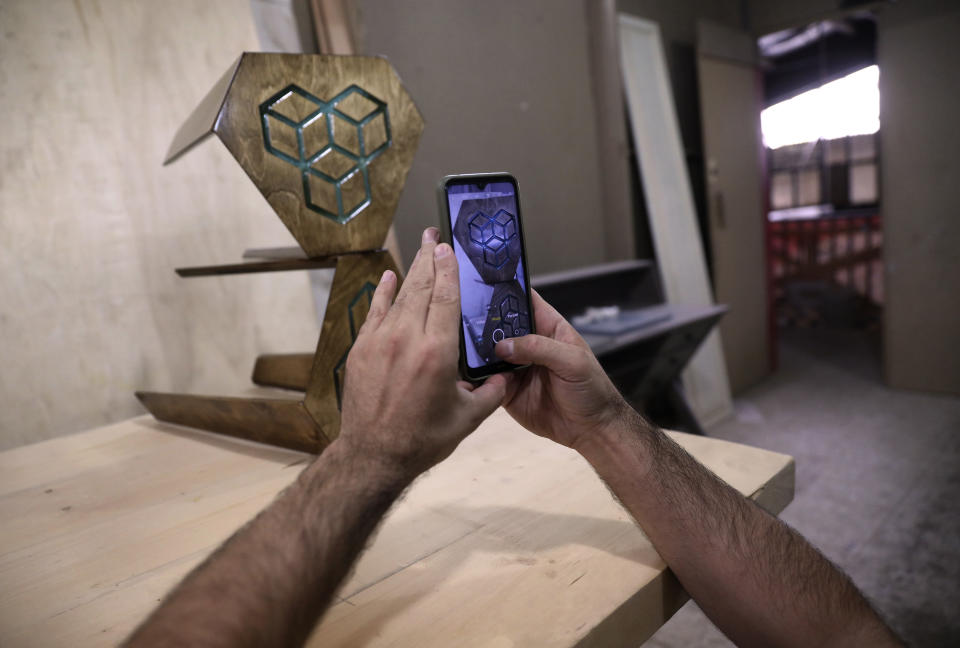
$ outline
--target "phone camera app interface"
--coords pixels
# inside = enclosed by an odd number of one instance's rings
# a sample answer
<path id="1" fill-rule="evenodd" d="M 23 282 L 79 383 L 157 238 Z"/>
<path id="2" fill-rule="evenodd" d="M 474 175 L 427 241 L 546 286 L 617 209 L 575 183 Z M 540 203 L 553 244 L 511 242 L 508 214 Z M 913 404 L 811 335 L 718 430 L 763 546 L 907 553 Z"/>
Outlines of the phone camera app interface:
<path id="1" fill-rule="evenodd" d="M 493 182 L 485 184 L 456 184 L 448 186 L 447 194 L 455 251 L 459 266 L 463 326 L 468 367 L 477 368 L 499 361 L 493 350 L 499 340 L 529 334 L 530 316 L 526 294 L 526 282 L 518 220 L 518 211 L 514 185 L 510 182 Z"/>

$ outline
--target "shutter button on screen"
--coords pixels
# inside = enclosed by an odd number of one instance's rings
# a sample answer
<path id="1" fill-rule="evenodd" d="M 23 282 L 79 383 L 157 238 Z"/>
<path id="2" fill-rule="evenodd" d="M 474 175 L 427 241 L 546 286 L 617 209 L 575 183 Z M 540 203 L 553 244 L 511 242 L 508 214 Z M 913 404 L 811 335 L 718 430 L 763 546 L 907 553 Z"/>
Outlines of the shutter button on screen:
<path id="1" fill-rule="evenodd" d="M 496 328 L 492 333 L 492 338 L 495 343 L 499 343 L 497 342 L 504 340 L 505 334 L 502 328 Z"/>

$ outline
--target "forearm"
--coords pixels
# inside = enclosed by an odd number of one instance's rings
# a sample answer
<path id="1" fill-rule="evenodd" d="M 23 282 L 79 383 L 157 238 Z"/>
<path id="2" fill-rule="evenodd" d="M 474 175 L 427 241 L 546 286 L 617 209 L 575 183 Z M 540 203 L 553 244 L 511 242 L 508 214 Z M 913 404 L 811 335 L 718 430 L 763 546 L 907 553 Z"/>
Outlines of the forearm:
<path id="1" fill-rule="evenodd" d="M 266 645 L 296 645 L 304 641 L 379 521 L 410 481 L 402 472 L 369 461 L 337 441 L 301 473 L 297 481 L 282 493 L 273 503 L 195 570 L 129 640 L 131 645 L 189 645 L 212 646 Z"/>
<path id="2" fill-rule="evenodd" d="M 625 411 L 619 426 L 580 449 L 640 525 L 685 588 L 720 629 L 740 645 L 856 645 L 860 640 L 877 645 L 896 642 L 848 578 L 794 531 L 725 484 L 665 435 L 631 411 Z"/>

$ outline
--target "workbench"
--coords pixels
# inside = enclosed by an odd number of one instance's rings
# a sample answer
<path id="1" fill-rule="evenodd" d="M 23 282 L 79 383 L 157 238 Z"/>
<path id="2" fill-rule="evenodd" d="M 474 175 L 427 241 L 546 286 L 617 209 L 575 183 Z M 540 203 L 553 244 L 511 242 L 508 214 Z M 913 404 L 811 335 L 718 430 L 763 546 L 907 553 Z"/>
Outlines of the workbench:
<path id="1" fill-rule="evenodd" d="M 577 453 L 524 431 L 499 409 L 447 460 L 417 480 L 391 512 L 311 638 L 312 646 L 636 646 L 659 628 L 688 598 L 636 524 Z M 158 423 L 147 416 L 4 452 L 0 463 L 0 646 L 109 646 L 122 640 L 184 575 L 291 482 L 311 459 L 309 455 Z M 794 464 L 789 456 L 714 439 L 671 432 L 690 453 L 734 487 L 776 514 L 793 498 Z"/>

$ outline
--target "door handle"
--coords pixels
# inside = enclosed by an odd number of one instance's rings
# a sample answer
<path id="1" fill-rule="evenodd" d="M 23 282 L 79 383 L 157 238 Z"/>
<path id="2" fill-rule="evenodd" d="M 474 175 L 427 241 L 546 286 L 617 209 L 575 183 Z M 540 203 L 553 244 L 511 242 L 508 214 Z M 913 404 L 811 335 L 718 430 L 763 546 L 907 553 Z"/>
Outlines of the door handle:
<path id="1" fill-rule="evenodd" d="M 719 229 L 726 229 L 726 222 L 723 195 L 721 191 L 717 190 L 712 193 L 712 198 L 714 207 L 713 212 L 716 224 Z"/>

